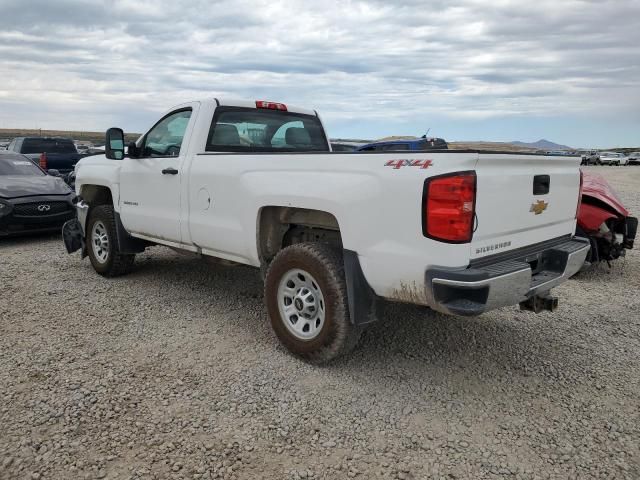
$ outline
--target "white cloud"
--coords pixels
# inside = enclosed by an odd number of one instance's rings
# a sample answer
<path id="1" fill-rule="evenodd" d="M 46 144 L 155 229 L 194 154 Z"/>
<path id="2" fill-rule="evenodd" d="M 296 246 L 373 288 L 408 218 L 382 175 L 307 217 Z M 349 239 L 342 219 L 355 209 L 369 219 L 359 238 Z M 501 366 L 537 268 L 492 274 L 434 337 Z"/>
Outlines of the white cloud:
<path id="1" fill-rule="evenodd" d="M 115 123 L 141 131 L 160 111 L 188 99 L 214 95 L 278 100 L 318 109 L 326 120 L 341 125 L 350 120 L 372 124 L 421 122 L 424 118 L 481 120 L 553 116 L 589 116 L 640 122 L 640 1 L 494 1 L 489 3 L 482 0 L 385 2 L 381 1 L 211 1 L 125 0 L 100 3 L 65 0 L 21 2 L 0 0 L 4 24 L 0 36 L 0 126 L 102 129 Z"/>

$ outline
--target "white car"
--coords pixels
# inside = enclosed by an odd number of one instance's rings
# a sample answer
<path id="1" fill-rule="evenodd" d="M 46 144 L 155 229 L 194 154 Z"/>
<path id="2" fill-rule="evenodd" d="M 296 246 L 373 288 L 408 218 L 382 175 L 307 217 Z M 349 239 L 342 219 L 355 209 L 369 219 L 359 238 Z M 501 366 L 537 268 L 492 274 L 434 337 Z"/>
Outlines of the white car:
<path id="1" fill-rule="evenodd" d="M 627 157 L 627 165 L 631 165 L 640 163 L 640 152 L 631 152 Z"/>
<path id="2" fill-rule="evenodd" d="M 599 163 L 603 165 L 613 165 L 618 166 L 622 164 L 626 166 L 627 160 L 624 154 L 615 152 L 601 152 L 600 156 Z"/>
<path id="3" fill-rule="evenodd" d="M 580 189 L 579 158 L 463 151 L 433 152 L 384 152 L 332 153 L 321 120 L 315 111 L 272 102 L 237 102 L 209 99 L 185 103 L 170 110 L 125 153 L 123 131 L 114 127 L 107 132 L 106 154 L 82 159 L 76 169 L 77 219 L 66 224 L 62 234 L 69 253 L 80 249 L 101 276 L 126 274 L 133 267 L 135 254 L 157 244 L 260 268 L 265 278 L 265 303 L 274 331 L 289 351 L 310 361 L 325 362 L 352 349 L 363 329 L 375 319 L 379 300 L 419 304 L 447 314 L 473 316 L 498 307 L 517 304 L 532 311 L 553 310 L 558 302 L 548 291 L 580 270 L 589 249 L 587 241 L 573 237 Z"/>

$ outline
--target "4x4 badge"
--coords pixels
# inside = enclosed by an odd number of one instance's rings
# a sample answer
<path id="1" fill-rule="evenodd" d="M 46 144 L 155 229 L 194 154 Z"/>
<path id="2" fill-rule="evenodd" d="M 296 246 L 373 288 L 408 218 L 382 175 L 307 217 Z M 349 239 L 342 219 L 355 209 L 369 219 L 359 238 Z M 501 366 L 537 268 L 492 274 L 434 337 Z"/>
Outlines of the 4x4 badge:
<path id="1" fill-rule="evenodd" d="M 538 200 L 538 201 L 532 204 L 529 212 L 533 212 L 536 216 L 542 213 L 547 209 L 548 205 L 548 203 L 542 200 Z"/>
<path id="2" fill-rule="evenodd" d="M 393 167 L 395 169 L 399 169 L 405 166 L 414 167 L 419 167 L 422 169 L 426 169 L 432 166 L 433 164 L 432 160 L 428 159 L 397 159 L 393 160 L 390 160 L 385 163 L 385 166 Z"/>

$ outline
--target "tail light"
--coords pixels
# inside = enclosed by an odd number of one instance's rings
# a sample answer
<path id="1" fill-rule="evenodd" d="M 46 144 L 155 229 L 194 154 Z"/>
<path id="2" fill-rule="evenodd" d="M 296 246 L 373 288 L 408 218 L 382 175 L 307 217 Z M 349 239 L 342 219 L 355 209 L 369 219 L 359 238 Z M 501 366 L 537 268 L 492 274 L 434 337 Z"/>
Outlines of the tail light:
<path id="1" fill-rule="evenodd" d="M 283 111 L 287 111 L 287 107 L 285 104 L 273 102 L 265 101 L 256 101 L 255 103 L 257 108 L 276 110 Z"/>
<path id="2" fill-rule="evenodd" d="M 583 187 L 583 173 L 581 169 L 580 170 L 580 182 L 578 199 L 576 212 L 575 217 L 577 220 L 582 201 Z"/>
<path id="3" fill-rule="evenodd" d="M 40 154 L 39 160 L 39 164 L 40 168 L 46 171 L 47 169 L 47 161 L 46 152 L 45 154 L 44 152 Z"/>
<path id="4" fill-rule="evenodd" d="M 433 177 L 426 180 L 423 195 L 423 234 L 427 237 L 436 240 L 451 243 L 468 243 L 472 240 L 475 214 L 476 178 L 475 172 L 471 171 Z"/>

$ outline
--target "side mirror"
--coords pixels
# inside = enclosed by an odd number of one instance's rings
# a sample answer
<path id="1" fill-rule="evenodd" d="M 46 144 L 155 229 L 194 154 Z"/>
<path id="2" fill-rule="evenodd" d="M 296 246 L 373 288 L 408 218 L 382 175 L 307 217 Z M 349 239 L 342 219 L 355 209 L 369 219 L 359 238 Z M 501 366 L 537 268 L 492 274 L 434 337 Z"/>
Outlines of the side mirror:
<path id="1" fill-rule="evenodd" d="M 105 155 L 107 159 L 122 160 L 124 157 L 124 133 L 122 129 L 113 127 L 107 130 L 106 134 L 105 149 Z"/>
<path id="2" fill-rule="evenodd" d="M 48 169 L 47 172 L 50 176 L 59 177 L 61 176 L 60 172 L 56 169 Z"/>

